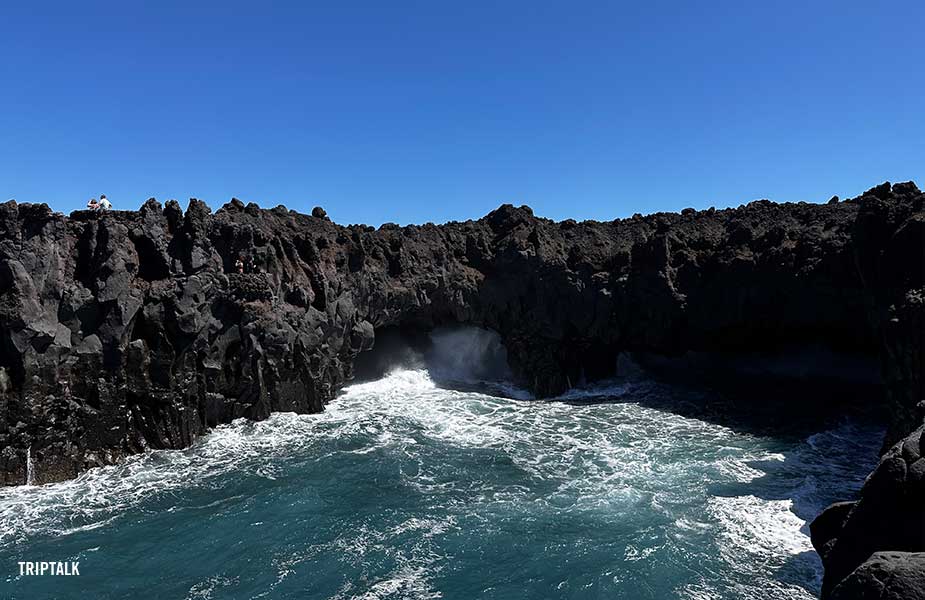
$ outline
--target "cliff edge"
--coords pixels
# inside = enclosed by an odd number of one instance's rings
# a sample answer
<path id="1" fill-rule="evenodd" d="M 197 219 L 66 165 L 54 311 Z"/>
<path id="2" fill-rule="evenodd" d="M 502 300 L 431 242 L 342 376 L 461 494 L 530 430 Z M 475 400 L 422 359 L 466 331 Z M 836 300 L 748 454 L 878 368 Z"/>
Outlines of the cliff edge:
<path id="1" fill-rule="evenodd" d="M 6 485 L 58 481 L 147 448 L 182 448 L 211 427 L 241 417 L 260 420 L 275 411 L 318 412 L 352 376 L 355 357 L 375 344 L 376 332 L 390 326 L 426 330 L 441 324 L 473 324 L 497 331 L 507 349 L 511 367 L 520 383 L 541 397 L 557 394 L 575 382 L 613 376 L 619 351 L 676 356 L 688 351 L 747 352 L 816 345 L 879 357 L 891 423 L 884 460 L 856 505 L 842 506 L 813 528 L 827 568 L 826 594 L 877 551 L 925 551 L 925 526 L 900 542 L 887 536 L 859 546 L 851 532 L 869 527 L 870 498 L 901 494 L 904 502 L 921 491 L 922 356 L 925 250 L 925 197 L 913 183 L 885 183 L 852 200 L 825 204 L 753 202 L 735 209 L 662 213 L 607 222 L 554 222 L 534 216 L 528 207 L 503 206 L 479 220 L 441 225 L 365 227 L 335 225 L 318 209 L 309 217 L 281 207 L 265 209 L 233 200 L 213 214 L 204 203 L 192 199 L 185 214 L 176 202 L 147 201 L 139 211 L 53 213 L 46 205 L 0 204 L 0 479 Z M 924 496 L 913 509 L 921 520 Z"/>

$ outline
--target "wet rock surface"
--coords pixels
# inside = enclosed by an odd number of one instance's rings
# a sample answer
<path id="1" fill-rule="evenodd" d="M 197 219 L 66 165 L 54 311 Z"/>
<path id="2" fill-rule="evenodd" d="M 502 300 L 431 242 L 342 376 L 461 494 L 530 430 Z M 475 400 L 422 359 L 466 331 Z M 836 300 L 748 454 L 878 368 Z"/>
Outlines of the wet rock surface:
<path id="1" fill-rule="evenodd" d="M 35 483 L 61 480 L 146 448 L 182 448 L 213 426 L 241 417 L 260 420 L 274 411 L 318 412 L 351 377 L 356 356 L 374 345 L 377 330 L 394 327 L 422 330 L 453 323 L 478 325 L 499 333 L 516 378 L 540 397 L 557 394 L 575 383 L 615 375 L 618 353 L 627 351 L 656 354 L 767 352 L 810 346 L 880 357 L 891 425 L 882 484 L 868 483 L 860 501 L 819 526 L 828 568 L 826 593 L 877 550 L 922 551 L 921 542 L 883 538 L 861 548 L 849 533 L 881 510 L 872 498 L 907 496 L 922 460 L 892 446 L 922 424 L 923 241 L 925 196 L 912 183 L 879 186 L 854 199 L 824 204 L 753 202 L 735 209 L 662 213 L 608 222 L 555 222 L 534 216 L 529 208 L 504 205 L 478 221 L 418 226 L 339 226 L 318 207 L 309 215 L 232 200 L 213 214 L 205 204 L 193 199 L 185 213 L 176 202 L 147 201 L 139 211 L 53 213 L 46 205 L 0 204 L 0 480 L 8 485 L 25 483 L 29 456 Z"/>

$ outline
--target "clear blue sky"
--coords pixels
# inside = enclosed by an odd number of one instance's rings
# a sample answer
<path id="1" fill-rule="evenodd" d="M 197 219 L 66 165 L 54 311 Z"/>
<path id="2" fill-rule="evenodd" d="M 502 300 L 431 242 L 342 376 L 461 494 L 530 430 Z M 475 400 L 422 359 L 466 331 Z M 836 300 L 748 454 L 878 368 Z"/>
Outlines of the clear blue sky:
<path id="1" fill-rule="evenodd" d="M 186 2 L 128 2 L 6 3 L 0 25 L 0 196 L 71 211 L 103 192 L 120 208 L 137 208 L 149 195 L 161 199 L 199 197 L 215 209 L 233 196 L 265 206 L 281 204 L 304 211 L 320 203 L 338 223 L 433 222 L 479 217 L 502 203 L 528 204 L 543 216 L 605 219 L 683 207 L 734 206 L 753 199 L 825 201 L 833 194 L 852 196 L 880 182 L 915 179 L 925 188 L 925 2 L 517 2 Z"/>

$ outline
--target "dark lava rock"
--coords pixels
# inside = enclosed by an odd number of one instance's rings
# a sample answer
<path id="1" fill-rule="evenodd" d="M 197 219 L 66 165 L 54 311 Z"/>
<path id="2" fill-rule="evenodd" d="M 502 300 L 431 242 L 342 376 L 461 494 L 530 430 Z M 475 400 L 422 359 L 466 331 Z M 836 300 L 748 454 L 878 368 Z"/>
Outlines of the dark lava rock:
<path id="1" fill-rule="evenodd" d="M 177 202 L 148 200 L 139 211 L 53 213 L 46 205 L 0 203 L 0 482 L 16 485 L 25 482 L 27 453 L 32 455 L 36 483 L 60 480 L 146 448 L 181 448 L 215 425 L 241 417 L 261 420 L 274 411 L 318 412 L 352 376 L 356 355 L 372 347 L 378 332 L 389 326 L 424 331 L 442 324 L 471 324 L 495 330 L 504 342 L 515 377 L 539 396 L 557 395 L 575 382 L 615 375 L 617 354 L 626 351 L 675 356 L 687 351 L 734 353 L 817 346 L 880 357 L 891 423 L 887 454 L 854 506 L 827 511 L 813 531 L 827 565 L 827 593 L 877 551 L 922 551 L 921 516 L 921 442 L 907 438 L 922 422 L 925 197 L 912 183 L 878 186 L 858 198 L 831 204 L 753 202 L 736 209 L 662 213 L 609 222 L 556 223 L 536 216 L 528 207 L 503 206 L 479 220 L 441 225 L 364 227 L 336 225 L 317 207 L 311 217 L 280 208 L 267 210 L 234 199 L 216 213 L 194 198 L 184 215 Z"/>
<path id="2" fill-rule="evenodd" d="M 311 214 L 314 218 L 327 219 L 327 213 L 321 206 L 317 206 L 312 209 Z"/>
<path id="3" fill-rule="evenodd" d="M 830 596 L 831 600 L 925 600 L 925 553 L 885 552 L 877 552 L 849 575 L 835 588 Z"/>
<path id="4" fill-rule="evenodd" d="M 810 529 L 812 542 L 818 554 L 824 558 L 830 550 L 837 536 L 840 532 L 851 511 L 857 503 L 853 501 L 846 501 L 832 504 L 821 513 L 810 525 Z"/>
<path id="5" fill-rule="evenodd" d="M 184 215 L 176 202 L 147 201 L 139 211 L 75 212 L 69 217 L 53 214 L 45 205 L 0 204 L 0 440 L 0 479 L 10 485 L 24 482 L 26 451 L 31 447 L 37 481 L 56 481 L 145 448 L 182 447 L 212 426 L 242 416 L 258 420 L 278 410 L 318 412 L 351 377 L 355 355 L 371 346 L 376 331 L 389 325 L 425 329 L 448 323 L 474 324 L 499 332 L 517 378 L 541 397 L 562 393 L 572 382 L 614 375 L 618 351 L 639 351 L 675 355 L 687 350 L 733 352 L 819 344 L 842 350 L 881 353 L 894 421 L 893 442 L 921 422 L 920 379 L 921 269 L 922 195 L 913 184 L 897 184 L 898 194 L 881 185 L 857 200 L 832 205 L 753 203 L 738 209 L 643 216 L 609 222 L 557 223 L 536 217 L 528 207 L 503 206 L 479 220 L 435 226 L 346 227 L 286 210 L 263 210 L 234 199 L 215 214 L 195 198 Z M 235 265 L 240 257 L 247 268 L 240 275 Z"/>
<path id="6" fill-rule="evenodd" d="M 810 526 L 813 543 L 822 558 L 825 569 L 823 585 L 823 597 L 863 597 L 857 596 L 836 596 L 836 591 L 850 574 L 855 573 L 874 553 L 886 550 L 909 552 L 925 551 L 925 462 L 919 453 L 924 427 L 920 427 L 888 450 L 862 488 L 858 502 L 836 504 L 824 511 Z M 885 553 L 879 564 L 891 559 Z M 858 583 L 850 585 L 853 590 Z M 896 578 L 903 577 L 898 572 Z"/>

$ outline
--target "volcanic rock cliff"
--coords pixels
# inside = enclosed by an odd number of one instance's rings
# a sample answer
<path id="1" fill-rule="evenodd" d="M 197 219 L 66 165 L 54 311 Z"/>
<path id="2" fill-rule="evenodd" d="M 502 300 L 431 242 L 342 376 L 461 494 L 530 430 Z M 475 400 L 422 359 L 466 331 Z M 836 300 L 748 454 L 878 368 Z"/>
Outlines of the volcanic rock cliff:
<path id="1" fill-rule="evenodd" d="M 660 214 L 606 222 L 554 222 L 534 216 L 529 208 L 505 205 L 478 221 L 418 226 L 338 226 L 317 209 L 309 217 L 280 207 L 267 210 L 233 200 L 215 213 L 195 199 L 184 213 L 176 202 L 147 201 L 139 211 L 53 213 L 46 205 L 0 204 L 0 478 L 7 484 L 60 480 L 146 448 L 181 448 L 213 426 L 241 417 L 261 420 L 274 411 L 319 412 L 352 375 L 356 356 L 374 345 L 376 332 L 390 326 L 426 330 L 441 324 L 475 324 L 500 333 L 516 377 L 539 397 L 559 393 L 575 382 L 614 375 L 619 351 L 675 355 L 690 351 L 727 352 L 763 351 L 813 345 L 880 356 L 890 418 L 889 451 L 857 504 L 836 506 L 815 529 L 827 567 L 826 594 L 875 551 L 925 550 L 921 517 L 925 499 L 917 427 L 922 423 L 923 243 L 925 196 L 912 183 L 884 184 L 846 202 L 779 204 L 761 200 L 735 209 Z M 892 493 L 917 517 L 917 534 L 856 541 Z"/>

